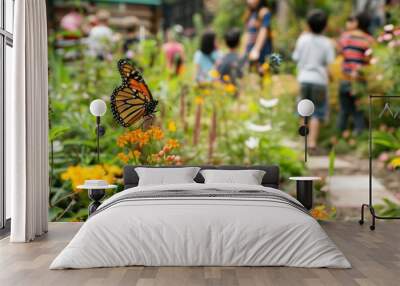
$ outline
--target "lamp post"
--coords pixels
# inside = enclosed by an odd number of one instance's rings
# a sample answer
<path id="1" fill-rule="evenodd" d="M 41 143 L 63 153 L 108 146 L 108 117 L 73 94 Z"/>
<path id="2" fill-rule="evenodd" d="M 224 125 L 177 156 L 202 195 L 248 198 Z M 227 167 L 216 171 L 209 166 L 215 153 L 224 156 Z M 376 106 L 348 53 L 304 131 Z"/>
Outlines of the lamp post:
<path id="1" fill-rule="evenodd" d="M 100 99 L 96 99 L 91 102 L 90 107 L 90 111 L 92 115 L 96 117 L 96 131 L 95 129 L 97 140 L 97 162 L 100 163 L 100 145 L 99 143 L 101 135 L 102 137 L 105 133 L 105 128 L 101 125 L 101 121 L 100 117 L 104 115 L 106 112 L 107 107 L 104 101 Z"/>
<path id="2" fill-rule="evenodd" d="M 307 139 L 309 132 L 308 123 L 308 119 L 314 112 L 315 107 L 312 101 L 307 99 L 303 99 L 298 103 L 297 108 L 298 114 L 303 117 L 304 117 L 304 125 L 302 125 L 299 129 L 299 134 L 305 138 L 305 162 L 307 162 Z"/>

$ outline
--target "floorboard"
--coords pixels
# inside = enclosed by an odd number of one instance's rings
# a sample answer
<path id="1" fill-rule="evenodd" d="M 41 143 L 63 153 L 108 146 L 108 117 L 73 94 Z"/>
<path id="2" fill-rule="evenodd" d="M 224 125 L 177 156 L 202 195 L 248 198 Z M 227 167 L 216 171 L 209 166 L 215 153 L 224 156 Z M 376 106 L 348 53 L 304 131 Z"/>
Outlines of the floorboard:
<path id="1" fill-rule="evenodd" d="M 49 233 L 31 243 L 10 243 L 8 238 L 0 239 L 0 286 L 30 286 L 97 285 L 168 286 L 238 286 L 297 285 L 312 286 L 316 285 L 377 286 L 398 286 L 400 269 L 400 222 L 395 221 L 389 222 L 379 221 L 374 232 L 369 230 L 368 225 L 360 226 L 355 222 L 339 222 L 323 223 L 322 226 L 352 264 L 353 268 L 348 270 L 338 269 L 315 269 L 280 267 L 131 267 L 76 270 L 62 270 L 52 271 L 48 270 L 49 265 L 58 253 L 64 248 L 80 227 L 81 223 L 50 223 Z"/>

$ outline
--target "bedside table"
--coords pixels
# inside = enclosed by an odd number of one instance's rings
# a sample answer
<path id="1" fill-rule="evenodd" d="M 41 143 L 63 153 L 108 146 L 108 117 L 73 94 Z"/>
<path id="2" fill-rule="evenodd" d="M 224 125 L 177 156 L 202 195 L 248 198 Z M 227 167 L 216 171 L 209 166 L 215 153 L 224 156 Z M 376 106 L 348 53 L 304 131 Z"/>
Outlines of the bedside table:
<path id="1" fill-rule="evenodd" d="M 96 211 L 99 206 L 101 205 L 101 201 L 105 195 L 105 190 L 109 189 L 113 189 L 117 188 L 117 185 L 96 186 L 82 185 L 81 185 L 76 188 L 80 189 L 84 189 L 88 190 L 88 195 L 92 202 L 89 206 L 88 209 L 89 216 Z"/>
<path id="2" fill-rule="evenodd" d="M 305 208 L 309 209 L 308 210 L 312 209 L 313 203 L 313 181 L 318 181 L 322 179 L 319 177 L 291 177 L 288 179 L 295 181 L 296 181 L 296 194 L 297 200 L 303 204 Z"/>

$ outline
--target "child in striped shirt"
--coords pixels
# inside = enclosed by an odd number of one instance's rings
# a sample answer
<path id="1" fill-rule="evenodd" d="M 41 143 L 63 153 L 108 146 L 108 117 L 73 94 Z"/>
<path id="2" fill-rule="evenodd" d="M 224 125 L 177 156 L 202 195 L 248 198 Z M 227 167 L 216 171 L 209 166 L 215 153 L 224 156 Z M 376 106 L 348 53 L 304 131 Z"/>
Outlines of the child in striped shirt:
<path id="1" fill-rule="evenodd" d="M 365 13 L 361 13 L 354 17 L 349 17 L 346 26 L 347 31 L 342 34 L 338 42 L 339 50 L 343 57 L 342 70 L 342 78 L 339 89 L 339 97 L 340 109 L 338 121 L 338 129 L 342 132 L 347 129 L 349 117 L 353 117 L 355 134 L 358 134 L 362 132 L 364 128 L 364 115 L 359 106 L 360 95 L 354 92 L 354 87 L 356 84 L 365 85 L 366 81 L 362 73 L 362 68 L 369 64 L 370 58 L 370 49 L 374 41 L 374 39 L 367 33 L 370 21 L 369 16 Z"/>

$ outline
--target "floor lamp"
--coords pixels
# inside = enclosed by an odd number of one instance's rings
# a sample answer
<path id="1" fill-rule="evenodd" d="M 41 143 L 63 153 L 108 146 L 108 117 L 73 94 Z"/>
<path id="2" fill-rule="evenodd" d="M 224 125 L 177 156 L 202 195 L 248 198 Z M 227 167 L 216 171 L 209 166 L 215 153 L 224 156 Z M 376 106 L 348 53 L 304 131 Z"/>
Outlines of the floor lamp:
<path id="1" fill-rule="evenodd" d="M 106 104 L 103 100 L 99 99 L 96 99 L 91 102 L 90 107 L 90 111 L 92 115 L 96 117 L 96 129 L 95 129 L 97 140 L 97 163 L 100 163 L 100 137 L 105 135 L 105 129 L 101 124 L 101 119 L 100 119 L 106 112 Z"/>
<path id="2" fill-rule="evenodd" d="M 308 145 L 307 140 L 309 132 L 308 124 L 308 120 L 309 118 L 314 112 L 315 107 L 312 101 L 307 99 L 303 99 L 298 103 L 297 108 L 298 114 L 304 118 L 304 123 L 299 129 L 299 134 L 304 137 L 305 154 L 304 159 L 305 157 L 305 162 L 307 162 L 307 153 Z"/>

